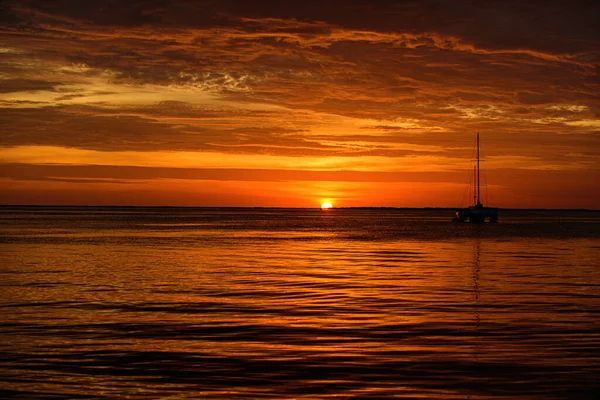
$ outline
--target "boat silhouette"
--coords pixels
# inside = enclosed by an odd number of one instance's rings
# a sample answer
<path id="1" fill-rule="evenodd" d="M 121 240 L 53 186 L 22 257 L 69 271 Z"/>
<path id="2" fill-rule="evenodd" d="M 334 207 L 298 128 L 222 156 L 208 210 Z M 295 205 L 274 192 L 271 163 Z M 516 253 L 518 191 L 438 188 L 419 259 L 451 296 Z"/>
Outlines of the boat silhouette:
<path id="1" fill-rule="evenodd" d="M 475 223 L 480 223 L 489 222 L 494 223 L 498 221 L 498 209 L 484 206 L 481 201 L 480 176 L 480 142 L 479 133 L 478 131 L 476 141 L 477 153 L 476 165 L 474 168 L 473 202 L 474 204 L 466 208 L 461 208 L 456 211 L 456 215 L 453 219 L 454 222 Z"/>

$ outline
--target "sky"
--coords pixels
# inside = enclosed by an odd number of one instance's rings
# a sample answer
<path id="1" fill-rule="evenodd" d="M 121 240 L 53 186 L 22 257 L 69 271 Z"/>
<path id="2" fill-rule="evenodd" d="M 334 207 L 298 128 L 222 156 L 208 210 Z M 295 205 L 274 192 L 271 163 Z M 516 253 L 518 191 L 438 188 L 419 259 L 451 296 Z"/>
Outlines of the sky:
<path id="1" fill-rule="evenodd" d="M 486 205 L 511 208 L 600 208 L 600 3 L 596 1 L 434 1 L 320 0 L 286 1 L 98 0 L 92 1 L 0 0 L 0 204 L 315 207 L 328 200 L 335 206 L 456 207 L 469 205 L 476 132 L 481 134 L 483 201 Z"/>

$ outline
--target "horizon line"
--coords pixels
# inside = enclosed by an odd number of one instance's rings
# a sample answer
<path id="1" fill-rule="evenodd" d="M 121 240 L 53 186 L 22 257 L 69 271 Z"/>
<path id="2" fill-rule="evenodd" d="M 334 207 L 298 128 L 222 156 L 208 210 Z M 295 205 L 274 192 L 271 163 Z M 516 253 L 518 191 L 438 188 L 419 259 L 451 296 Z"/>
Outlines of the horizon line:
<path id="1" fill-rule="evenodd" d="M 242 206 L 191 206 L 169 205 L 67 205 L 63 204 L 57 205 L 25 204 L 0 204 L 0 208 L 72 208 L 180 208 L 229 209 L 269 209 L 292 210 L 321 210 L 321 207 L 296 207 Z M 366 210 L 371 209 L 404 210 L 457 210 L 465 207 L 407 207 L 385 206 L 368 206 L 338 207 L 335 206 L 326 210 L 351 210 L 362 209 Z M 580 208 L 545 208 L 541 207 L 525 208 L 495 207 L 491 207 L 499 210 L 510 211 L 581 211 L 600 212 L 600 209 Z"/>

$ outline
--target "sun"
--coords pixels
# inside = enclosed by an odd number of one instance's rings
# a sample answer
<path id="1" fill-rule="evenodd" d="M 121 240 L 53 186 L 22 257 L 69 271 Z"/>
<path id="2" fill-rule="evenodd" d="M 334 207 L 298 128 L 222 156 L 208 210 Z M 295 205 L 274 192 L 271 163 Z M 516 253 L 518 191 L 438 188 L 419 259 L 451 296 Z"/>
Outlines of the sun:
<path id="1" fill-rule="evenodd" d="M 329 202 L 323 202 L 321 205 L 321 209 L 329 209 L 333 207 L 333 205 Z"/>

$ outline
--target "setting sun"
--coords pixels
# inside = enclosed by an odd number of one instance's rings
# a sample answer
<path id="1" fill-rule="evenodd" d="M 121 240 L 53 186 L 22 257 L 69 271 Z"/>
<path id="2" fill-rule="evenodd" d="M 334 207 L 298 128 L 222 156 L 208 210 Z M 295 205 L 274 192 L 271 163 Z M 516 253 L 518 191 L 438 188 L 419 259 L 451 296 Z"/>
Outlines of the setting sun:
<path id="1" fill-rule="evenodd" d="M 329 202 L 323 202 L 321 205 L 321 209 L 329 209 L 333 207 L 333 205 Z"/>

